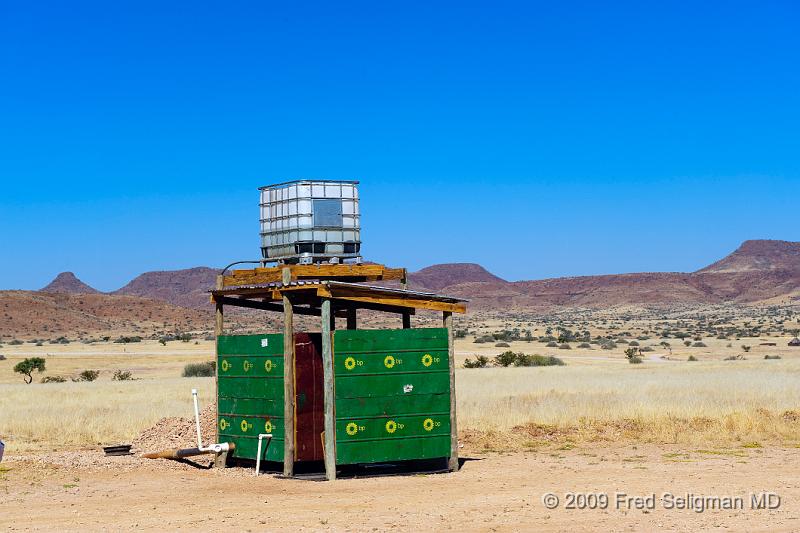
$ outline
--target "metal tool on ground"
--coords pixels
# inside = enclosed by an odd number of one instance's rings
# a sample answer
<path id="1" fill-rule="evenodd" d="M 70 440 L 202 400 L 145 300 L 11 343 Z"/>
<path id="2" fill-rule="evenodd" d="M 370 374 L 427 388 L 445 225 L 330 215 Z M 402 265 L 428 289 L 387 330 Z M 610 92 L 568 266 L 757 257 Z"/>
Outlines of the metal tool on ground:
<path id="1" fill-rule="evenodd" d="M 132 455 L 131 449 L 133 445 L 127 444 L 120 445 L 115 445 L 102 447 L 106 456 L 119 456 Z"/>

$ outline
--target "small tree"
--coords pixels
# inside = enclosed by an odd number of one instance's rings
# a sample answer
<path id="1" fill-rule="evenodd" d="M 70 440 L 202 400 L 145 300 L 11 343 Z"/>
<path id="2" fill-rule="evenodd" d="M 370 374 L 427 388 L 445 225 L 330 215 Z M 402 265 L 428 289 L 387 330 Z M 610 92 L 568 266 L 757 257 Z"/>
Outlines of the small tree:
<path id="1" fill-rule="evenodd" d="M 24 375 L 25 384 L 30 384 L 33 380 L 32 373 L 37 370 L 40 373 L 45 371 L 45 358 L 35 357 L 32 358 L 27 358 L 16 364 L 14 368 L 13 367 L 14 372 L 19 373 Z"/>
<path id="2" fill-rule="evenodd" d="M 751 348 L 751 346 L 746 345 L 742 345 L 741 347 L 744 352 L 749 352 Z"/>
<path id="3" fill-rule="evenodd" d="M 517 358 L 517 354 L 511 351 L 507 351 L 494 357 L 494 364 L 498 366 L 507 367 L 513 364 Z"/>

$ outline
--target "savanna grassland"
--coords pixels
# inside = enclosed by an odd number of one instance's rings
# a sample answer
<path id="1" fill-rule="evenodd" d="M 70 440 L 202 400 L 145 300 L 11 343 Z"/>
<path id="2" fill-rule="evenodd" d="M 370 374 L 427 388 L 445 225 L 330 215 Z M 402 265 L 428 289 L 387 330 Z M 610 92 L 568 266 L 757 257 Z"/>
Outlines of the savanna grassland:
<path id="1" fill-rule="evenodd" d="M 680 444 L 759 445 L 766 443 L 795 445 L 800 443 L 800 349 L 786 346 L 798 325 L 796 308 L 721 308 L 659 310 L 569 311 L 547 316 L 527 316 L 521 313 L 470 316 L 457 324 L 459 338 L 456 342 L 458 423 L 465 445 L 492 450 L 537 448 L 555 442 L 569 443 L 619 441 Z M 212 400 L 214 387 L 212 378 L 181 378 L 183 366 L 213 359 L 214 343 L 195 338 L 158 343 L 155 339 L 123 344 L 109 341 L 5 344 L 0 351 L 7 359 L 0 362 L 0 431 L 10 451 L 47 450 L 127 442 L 163 416 L 191 416 L 190 388 L 199 388 L 204 404 Z M 557 357 L 563 366 L 534 367 L 493 365 L 494 357 L 506 351 Z M 11 369 L 25 357 L 44 357 L 47 371 L 33 374 L 34 384 L 28 385 Z M 85 369 L 100 371 L 97 381 L 72 382 Z M 461 368 L 481 355 L 488 361 L 487 368 Z M 112 381 L 116 370 L 130 371 L 134 380 Z M 643 362 L 631 365 L 624 351 L 633 349 Z M 50 375 L 65 378 L 65 383 L 40 383 Z"/>

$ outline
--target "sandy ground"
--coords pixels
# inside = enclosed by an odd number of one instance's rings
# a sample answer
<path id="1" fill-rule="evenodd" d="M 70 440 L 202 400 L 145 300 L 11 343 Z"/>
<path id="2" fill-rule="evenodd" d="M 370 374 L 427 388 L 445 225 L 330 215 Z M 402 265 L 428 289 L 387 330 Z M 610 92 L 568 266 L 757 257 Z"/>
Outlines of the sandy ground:
<path id="1" fill-rule="evenodd" d="M 692 450 L 650 445 L 606 448 L 587 447 L 560 451 L 501 454 L 464 454 L 469 458 L 458 473 L 339 480 L 333 483 L 282 479 L 267 474 L 254 479 L 251 469 L 206 470 L 164 461 L 147 461 L 133 457 L 113 458 L 89 465 L 82 462 L 87 452 L 47 456 L 8 457 L 0 469 L 1 528 L 12 531 L 36 529 L 65 531 L 202 529 L 207 530 L 392 530 L 516 531 L 537 529 L 547 531 L 700 531 L 797 531 L 800 527 L 800 469 L 796 468 L 796 449 L 776 448 L 725 450 Z M 680 495 L 743 497 L 743 510 L 668 510 L 661 498 L 664 492 Z M 608 494 L 608 508 L 565 509 L 568 492 Z M 774 509 L 751 509 L 751 494 L 769 490 L 780 497 L 780 506 Z M 633 496 L 655 495 L 655 509 L 638 509 L 624 498 L 618 505 L 617 492 Z M 560 498 L 557 509 L 545 508 L 543 495 L 552 492 Z"/>

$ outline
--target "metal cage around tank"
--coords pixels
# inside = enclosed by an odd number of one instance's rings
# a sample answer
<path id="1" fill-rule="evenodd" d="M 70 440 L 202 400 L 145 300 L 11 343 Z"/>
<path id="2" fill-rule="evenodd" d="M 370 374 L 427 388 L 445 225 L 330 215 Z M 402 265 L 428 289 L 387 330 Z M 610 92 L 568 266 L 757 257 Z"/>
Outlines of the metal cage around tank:
<path id="1" fill-rule="evenodd" d="M 284 476 L 292 476 L 296 462 L 324 460 L 326 479 L 336 479 L 337 469 L 344 466 L 427 459 L 446 459 L 449 470 L 458 470 L 458 460 L 452 316 L 466 311 L 465 300 L 429 293 L 366 284 L 370 282 L 395 280 L 406 286 L 406 270 L 388 268 L 381 265 L 289 265 L 282 267 L 234 271 L 228 276 L 219 276 L 211 297 L 216 305 L 217 365 L 217 440 L 235 443 L 231 458 L 257 460 L 257 437 L 264 432 L 274 435 L 271 444 L 262 451 L 261 461 L 283 461 Z M 225 305 L 282 312 L 284 316 L 284 333 L 245 335 L 223 335 Z M 400 329 L 357 330 L 357 312 L 361 309 L 394 313 L 403 318 Z M 418 308 L 442 312 L 442 327 L 411 329 L 411 318 Z M 293 315 L 319 316 L 321 333 L 295 332 Z M 346 319 L 347 329 L 334 329 L 336 317 Z"/>
<path id="2" fill-rule="evenodd" d="M 260 187 L 260 230 L 262 257 L 265 261 L 291 263 L 359 260 L 361 247 L 358 181 L 310 180 L 298 180 Z"/>

